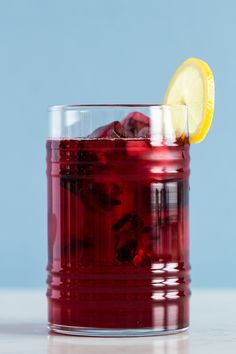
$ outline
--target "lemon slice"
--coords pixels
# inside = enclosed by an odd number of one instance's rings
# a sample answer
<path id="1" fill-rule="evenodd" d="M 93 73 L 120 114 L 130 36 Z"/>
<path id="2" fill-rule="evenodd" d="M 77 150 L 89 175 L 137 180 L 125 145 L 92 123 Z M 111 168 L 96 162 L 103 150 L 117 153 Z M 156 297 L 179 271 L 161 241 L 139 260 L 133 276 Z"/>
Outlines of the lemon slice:
<path id="1" fill-rule="evenodd" d="M 214 79 L 212 71 L 206 62 L 196 58 L 189 58 L 179 66 L 172 78 L 164 98 L 164 104 L 173 105 L 186 105 L 188 112 L 188 131 L 190 143 L 199 143 L 205 138 L 211 125 L 214 109 Z M 183 135 L 183 121 L 176 116 L 173 119 L 174 128 L 177 136 Z"/>

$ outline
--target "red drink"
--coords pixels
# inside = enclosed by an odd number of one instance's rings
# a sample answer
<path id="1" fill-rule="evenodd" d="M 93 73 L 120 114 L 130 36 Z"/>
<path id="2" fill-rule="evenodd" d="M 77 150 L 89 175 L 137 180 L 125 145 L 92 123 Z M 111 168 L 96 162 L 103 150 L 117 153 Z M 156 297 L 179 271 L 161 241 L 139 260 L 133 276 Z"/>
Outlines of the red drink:
<path id="1" fill-rule="evenodd" d="M 97 139 L 92 137 L 85 139 L 52 139 L 47 142 L 48 208 L 49 261 L 48 266 L 48 284 L 49 322 L 52 329 L 59 332 L 70 333 L 82 330 L 100 330 L 104 333 L 109 330 L 116 334 L 130 330 L 137 334 L 177 331 L 189 326 L 189 242 L 188 207 L 189 145 L 180 139 L 176 142 L 154 145 L 149 137 L 145 138 L 114 137 Z"/>

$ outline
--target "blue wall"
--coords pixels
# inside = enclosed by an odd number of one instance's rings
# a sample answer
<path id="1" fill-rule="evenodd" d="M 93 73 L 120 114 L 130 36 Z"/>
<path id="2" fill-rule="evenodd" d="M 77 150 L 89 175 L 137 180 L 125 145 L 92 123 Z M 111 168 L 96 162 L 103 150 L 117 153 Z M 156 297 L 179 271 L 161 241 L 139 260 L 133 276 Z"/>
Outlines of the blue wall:
<path id="1" fill-rule="evenodd" d="M 193 285 L 197 287 L 235 287 L 236 253 L 236 202 L 235 178 L 236 170 L 235 143 L 236 120 L 234 107 L 236 91 L 236 47 L 235 43 L 236 25 L 235 17 L 236 1 L 200 0 L 196 1 L 182 0 L 67 0 L 15 1 L 9 0 L 0 2 L 0 50 L 1 156 L 0 253 L 0 287 L 42 287 L 45 282 L 46 250 L 46 188 L 45 165 L 45 140 L 47 133 L 47 106 L 52 104 L 100 102 L 145 103 L 161 101 L 168 82 L 177 65 L 190 56 L 199 57 L 209 62 L 215 74 L 216 86 L 216 107 L 214 123 L 206 140 L 201 144 L 192 147 L 191 202 L 191 256 Z"/>

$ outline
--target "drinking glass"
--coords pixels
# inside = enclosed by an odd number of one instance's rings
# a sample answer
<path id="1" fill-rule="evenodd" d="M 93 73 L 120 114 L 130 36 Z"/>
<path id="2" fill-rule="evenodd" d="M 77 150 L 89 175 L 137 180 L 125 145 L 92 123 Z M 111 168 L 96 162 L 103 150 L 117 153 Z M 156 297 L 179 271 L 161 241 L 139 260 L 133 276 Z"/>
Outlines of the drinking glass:
<path id="1" fill-rule="evenodd" d="M 170 106 L 164 105 L 68 105 L 50 107 L 49 112 L 50 129 L 47 144 L 48 214 L 48 288 L 47 292 L 49 328 L 53 331 L 65 334 L 96 336 L 137 336 L 167 334 L 185 330 L 189 325 L 189 269 L 189 150 L 187 108 L 183 105 Z"/>

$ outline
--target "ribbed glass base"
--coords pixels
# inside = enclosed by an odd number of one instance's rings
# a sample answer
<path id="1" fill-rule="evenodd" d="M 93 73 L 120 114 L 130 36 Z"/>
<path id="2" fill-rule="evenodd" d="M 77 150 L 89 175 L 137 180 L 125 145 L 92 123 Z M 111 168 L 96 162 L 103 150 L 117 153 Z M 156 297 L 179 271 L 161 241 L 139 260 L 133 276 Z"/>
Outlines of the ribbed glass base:
<path id="1" fill-rule="evenodd" d="M 158 329 L 154 328 L 132 329 L 101 329 L 82 327 L 71 326 L 67 326 L 52 324 L 48 324 L 48 328 L 52 331 L 60 334 L 69 335 L 80 336 L 103 337 L 134 337 L 151 336 L 166 335 L 179 333 L 187 330 L 189 327 L 177 329 Z"/>

